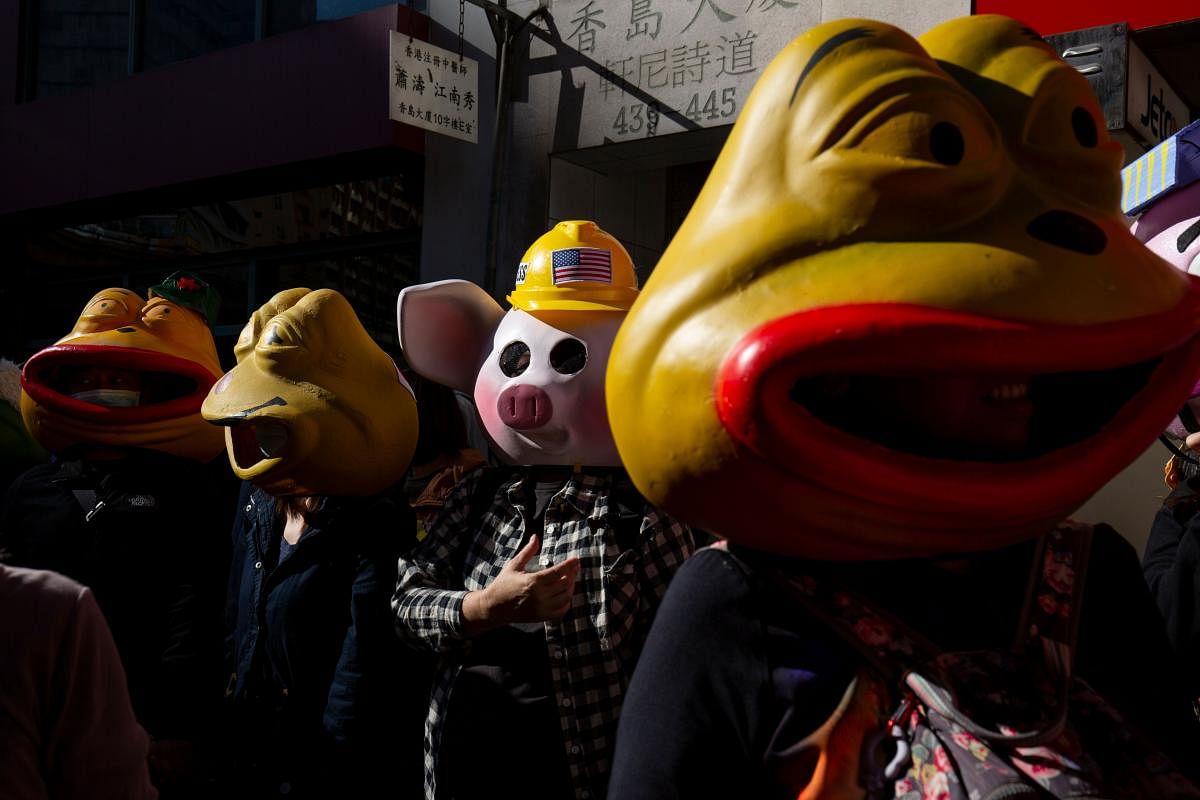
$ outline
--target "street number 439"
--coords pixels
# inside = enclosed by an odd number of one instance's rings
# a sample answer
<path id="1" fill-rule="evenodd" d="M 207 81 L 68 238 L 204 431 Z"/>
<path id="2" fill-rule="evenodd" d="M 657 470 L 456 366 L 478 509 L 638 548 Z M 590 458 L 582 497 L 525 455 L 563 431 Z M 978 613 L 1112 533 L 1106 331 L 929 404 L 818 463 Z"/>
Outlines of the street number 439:
<path id="1" fill-rule="evenodd" d="M 656 135 L 659 118 L 659 110 L 656 103 L 645 104 L 637 103 L 628 106 L 624 105 L 620 106 L 612 127 L 620 134 L 639 133 L 644 131 L 647 136 L 652 136 Z"/>

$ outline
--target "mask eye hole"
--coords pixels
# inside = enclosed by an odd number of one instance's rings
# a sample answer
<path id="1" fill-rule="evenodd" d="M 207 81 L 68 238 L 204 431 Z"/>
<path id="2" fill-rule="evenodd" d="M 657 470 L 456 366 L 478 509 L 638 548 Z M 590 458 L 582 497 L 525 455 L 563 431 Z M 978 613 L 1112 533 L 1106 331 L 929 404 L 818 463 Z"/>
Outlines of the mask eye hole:
<path id="1" fill-rule="evenodd" d="M 1197 221 L 1184 230 L 1177 239 L 1176 244 L 1177 251 L 1182 254 L 1200 237 L 1200 220 Z"/>
<path id="2" fill-rule="evenodd" d="M 262 343 L 268 345 L 283 345 L 285 342 L 277 326 L 272 326 L 267 331 L 263 338 Z"/>
<path id="3" fill-rule="evenodd" d="M 524 342 L 516 341 L 507 345 L 502 351 L 499 358 L 500 369 L 506 377 L 516 377 L 523 373 L 528 367 L 530 362 L 530 349 Z"/>
<path id="4" fill-rule="evenodd" d="M 550 354 L 550 364 L 558 372 L 562 374 L 574 374 L 583 369 L 587 361 L 587 352 L 585 344 L 577 339 L 570 338 L 559 341 L 553 348 Z"/>
<path id="5" fill-rule="evenodd" d="M 954 124 L 947 122 L 939 122 L 931 128 L 929 142 L 930 152 L 936 161 L 942 164 L 950 166 L 955 165 L 961 162 L 965 153 L 965 142 L 961 130 Z"/>
<path id="6" fill-rule="evenodd" d="M 1082 147 L 1091 148 L 1097 147 L 1098 142 L 1098 132 L 1094 118 L 1084 107 L 1075 107 L 1071 116 L 1071 125 L 1076 139 Z"/>

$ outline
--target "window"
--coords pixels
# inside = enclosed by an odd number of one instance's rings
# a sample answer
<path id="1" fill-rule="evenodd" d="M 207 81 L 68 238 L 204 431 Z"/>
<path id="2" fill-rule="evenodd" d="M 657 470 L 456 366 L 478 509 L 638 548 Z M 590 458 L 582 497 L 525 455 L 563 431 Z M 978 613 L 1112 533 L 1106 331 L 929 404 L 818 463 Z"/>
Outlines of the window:
<path id="1" fill-rule="evenodd" d="M 126 76 L 128 66 L 129 0 L 41 0 L 31 12 L 35 42 L 34 73 L 32 91 L 37 96 L 55 96 Z"/>
<path id="2" fill-rule="evenodd" d="M 386 350 L 396 351 L 395 302 L 399 290 L 417 280 L 420 254 L 422 170 L 416 165 L 408 172 L 239 199 L 212 202 L 113 220 L 30 229 L 8 242 L 0 239 L 0 259 L 7 263 L 23 293 L 40 298 L 37 303 L 21 306 L 3 322 L 18 336 L 5 356 L 22 358 L 67 333 L 88 296 L 107 286 L 125 286 L 141 292 L 178 268 L 193 271 L 214 285 L 223 298 L 216 326 L 222 359 L 232 353 L 232 342 L 252 311 L 280 290 L 300 286 L 336 288 L 347 296 L 370 333 Z M 365 219 L 350 218 L 349 198 L 391 198 L 384 213 Z"/>
<path id="3" fill-rule="evenodd" d="M 242 0 L 144 0 L 143 46 L 142 67 L 149 69 L 252 41 L 255 33 L 255 3 Z"/>
<path id="4" fill-rule="evenodd" d="M 146 69 L 152 69 L 323 21 L 360 13 L 387 4 L 378 0 L 28 0 L 22 12 L 21 54 L 22 72 L 19 100 L 64 94 L 115 80 Z M 426 7 L 418 0 L 416 8 Z"/>

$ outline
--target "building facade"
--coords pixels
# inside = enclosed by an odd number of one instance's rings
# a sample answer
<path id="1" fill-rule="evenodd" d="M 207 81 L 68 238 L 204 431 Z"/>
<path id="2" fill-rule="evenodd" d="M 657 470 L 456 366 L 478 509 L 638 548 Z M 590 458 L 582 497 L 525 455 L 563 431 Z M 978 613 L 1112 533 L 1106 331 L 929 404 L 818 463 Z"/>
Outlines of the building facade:
<path id="1" fill-rule="evenodd" d="M 684 218 L 758 73 L 791 38 L 820 21 L 853 16 L 884 19 L 916 35 L 947 18 L 973 13 L 1009 13 L 1039 30 L 1094 83 L 1114 132 L 1134 157 L 1192 117 L 1200 102 L 1200 10 L 1182 0 L 1040 2 L 1035 0 L 519 0 L 496 4 L 459 0 L 416 0 L 408 6 L 374 0 L 24 0 L 0 6 L 0 258 L 5 266 L 7 313 L 0 316 L 0 355 L 20 359 L 67 331 L 90 293 L 113 284 L 142 290 L 175 269 L 193 269 L 217 286 L 225 299 L 217 330 L 223 360 L 231 361 L 232 341 L 250 312 L 277 291 L 297 285 L 332 286 L 348 295 L 374 337 L 395 353 L 394 300 L 400 288 L 416 281 L 470 279 L 503 296 L 526 245 L 560 219 L 593 218 L 627 245 L 644 279 Z M 471 143 L 389 119 L 390 31 L 473 58 L 478 70 L 477 134 Z M 1083 516 L 1113 520 L 1138 543 L 1161 496 L 1161 452 L 1153 448 L 1085 509 Z"/>
<path id="2" fill-rule="evenodd" d="M 173 269 L 191 269 L 213 282 L 226 300 L 217 328 L 224 359 L 243 320 L 273 292 L 296 285 L 328 285 L 346 292 L 380 343 L 395 347 L 391 305 L 400 287 L 416 281 L 461 276 L 502 295 L 527 244 L 559 219 L 592 217 L 626 243 L 644 278 L 686 213 L 758 73 L 792 37 L 818 22 L 847 15 L 888 19 L 916 34 L 944 19 L 971 11 L 966 0 L 915 3 L 851 0 L 522 0 L 489 12 L 477 4 L 442 0 L 400 5 L 361 0 L 217 0 L 26 0 L 0 8 L 0 86 L 0 178 L 0 248 L 14 296 L 37 298 L 3 323 L 0 355 L 19 359 L 66 331 L 91 291 L 111 284 L 143 289 Z M 478 61 L 478 137 L 469 143 L 388 119 L 389 35 L 393 29 Z"/>

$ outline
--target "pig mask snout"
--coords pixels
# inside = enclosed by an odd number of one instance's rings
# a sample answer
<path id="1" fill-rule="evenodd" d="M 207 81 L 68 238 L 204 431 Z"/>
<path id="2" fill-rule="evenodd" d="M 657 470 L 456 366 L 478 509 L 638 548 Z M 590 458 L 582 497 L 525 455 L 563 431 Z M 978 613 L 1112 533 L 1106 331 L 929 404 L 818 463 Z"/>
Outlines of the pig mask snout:
<path id="1" fill-rule="evenodd" d="M 549 421 L 553 414 L 552 402 L 548 394 L 538 387 L 526 384 L 507 387 L 497 398 L 497 410 L 501 422 L 512 428 L 522 430 L 541 427 Z"/>

